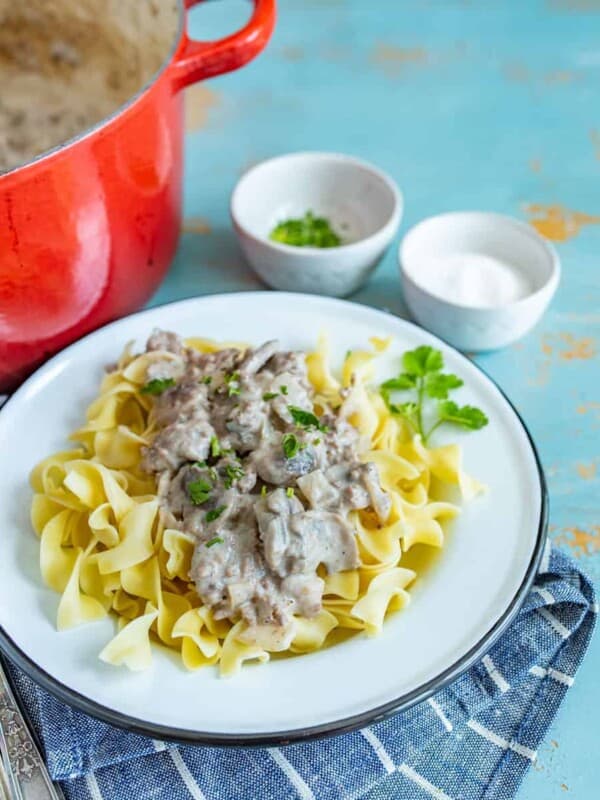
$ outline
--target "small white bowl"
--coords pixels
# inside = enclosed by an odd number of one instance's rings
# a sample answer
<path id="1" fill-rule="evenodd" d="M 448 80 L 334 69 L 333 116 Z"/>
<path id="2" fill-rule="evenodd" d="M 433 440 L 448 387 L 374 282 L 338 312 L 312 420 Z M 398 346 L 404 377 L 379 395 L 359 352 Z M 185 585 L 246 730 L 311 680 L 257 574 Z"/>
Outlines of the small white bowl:
<path id="1" fill-rule="evenodd" d="M 508 345 L 523 336 L 538 322 L 554 295 L 560 279 L 560 260 L 555 248 L 526 223 L 500 214 L 480 212 L 454 212 L 431 217 L 414 226 L 405 236 L 399 248 L 400 273 L 405 301 L 414 318 L 423 326 L 459 349 L 474 352 L 492 350 Z M 531 291 L 521 298 L 503 305 L 487 306 L 463 305 L 444 298 L 426 289 L 419 280 L 420 269 L 429 260 L 467 253 L 482 254 L 505 262 L 518 269 L 531 285 Z"/>
<path id="2" fill-rule="evenodd" d="M 249 170 L 239 181 L 233 192 L 231 200 L 231 218 L 244 255 L 257 274 L 271 287 L 286 291 L 345 296 L 358 289 L 374 269 L 392 240 L 399 225 L 403 206 L 401 194 L 393 181 L 370 164 L 348 156 L 333 153 L 305 152 L 281 156 L 263 162 Z M 296 247 L 272 241 L 268 237 L 275 226 L 286 219 L 303 217 L 308 211 L 327 218 L 345 243 L 334 248 Z"/>

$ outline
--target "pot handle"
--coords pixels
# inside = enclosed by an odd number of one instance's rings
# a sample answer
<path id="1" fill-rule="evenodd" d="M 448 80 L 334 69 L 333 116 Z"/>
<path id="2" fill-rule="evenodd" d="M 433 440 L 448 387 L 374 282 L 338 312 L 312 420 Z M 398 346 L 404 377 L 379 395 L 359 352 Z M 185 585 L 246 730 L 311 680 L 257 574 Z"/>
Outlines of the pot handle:
<path id="1" fill-rule="evenodd" d="M 195 82 L 234 70 L 242 66 L 259 54 L 269 40 L 274 27 L 276 15 L 276 0 L 253 0 L 254 10 L 251 19 L 243 28 L 233 34 L 214 42 L 193 41 L 184 32 L 181 44 L 170 67 L 175 90 L 177 91 Z M 185 0 L 187 10 L 203 0 Z"/>

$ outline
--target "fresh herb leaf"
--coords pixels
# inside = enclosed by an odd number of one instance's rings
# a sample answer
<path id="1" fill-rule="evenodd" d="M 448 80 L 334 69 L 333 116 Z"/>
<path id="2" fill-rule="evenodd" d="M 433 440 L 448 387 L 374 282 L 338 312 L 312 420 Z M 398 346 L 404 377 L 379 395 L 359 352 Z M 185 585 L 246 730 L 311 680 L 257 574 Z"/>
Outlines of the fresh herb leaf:
<path id="1" fill-rule="evenodd" d="M 151 380 L 141 387 L 140 392 L 143 394 L 154 395 L 154 396 L 162 394 L 167 389 L 175 385 L 176 381 L 172 378 L 157 378 Z"/>
<path id="2" fill-rule="evenodd" d="M 292 433 L 286 433 L 282 439 L 282 445 L 284 454 L 286 459 L 290 459 L 297 455 L 300 449 L 300 444 L 296 436 Z"/>
<path id="3" fill-rule="evenodd" d="M 441 352 L 429 346 L 420 346 L 414 350 L 405 352 L 403 356 L 402 362 L 405 373 L 412 375 L 421 377 L 429 373 L 438 371 L 443 368 L 443 356 Z"/>
<path id="4" fill-rule="evenodd" d="M 208 523 L 212 522 L 219 518 L 224 511 L 225 511 L 226 507 L 224 504 L 213 509 L 208 511 L 205 516 L 205 521 Z"/>
<path id="5" fill-rule="evenodd" d="M 267 401 L 271 400 L 275 398 L 280 394 L 276 392 L 265 392 L 262 397 L 263 401 Z"/>
<path id="6" fill-rule="evenodd" d="M 467 405 L 460 407 L 452 401 L 445 401 L 439 404 L 439 411 L 440 417 L 443 421 L 453 423 L 472 430 L 478 430 L 486 426 L 489 422 L 488 418 L 483 411 L 476 407 Z"/>
<path id="7" fill-rule="evenodd" d="M 225 480 L 225 484 L 226 488 L 231 488 L 232 484 L 237 480 L 241 479 L 245 474 L 243 469 L 239 466 L 228 464 L 225 469 L 226 476 Z"/>
<path id="8" fill-rule="evenodd" d="M 199 468 L 203 469 L 207 468 L 207 464 L 206 461 L 198 461 L 193 463 L 193 465 Z"/>
<path id="9" fill-rule="evenodd" d="M 418 411 L 418 404 L 414 402 L 407 402 L 402 404 L 394 406 L 396 413 L 407 418 L 412 418 Z"/>
<path id="10" fill-rule="evenodd" d="M 424 389 L 426 394 L 430 397 L 445 400 L 448 396 L 449 391 L 459 388 L 463 386 L 463 381 L 455 375 L 436 372 L 425 375 L 424 384 Z"/>
<path id="11" fill-rule="evenodd" d="M 318 437 L 314 439 L 312 443 L 314 444 L 312 445 L 318 446 L 321 442 L 321 438 Z"/>
<path id="12" fill-rule="evenodd" d="M 463 380 L 454 374 L 441 372 L 444 366 L 443 355 L 440 351 L 428 346 L 421 346 L 414 350 L 405 352 L 402 358 L 403 372 L 381 384 L 379 392 L 391 413 L 401 416 L 421 438 L 425 445 L 433 432 L 443 423 L 453 423 L 472 430 L 477 430 L 488 424 L 488 419 L 484 412 L 472 406 L 459 406 L 448 398 L 450 392 L 463 386 Z M 427 431 L 424 426 L 424 412 L 427 398 L 438 400 L 437 415 Z M 392 402 L 391 396 L 392 392 L 404 392 L 413 391 L 413 399 L 400 404 Z"/>
<path id="13" fill-rule="evenodd" d="M 296 425 L 307 430 L 315 429 L 325 433 L 329 430 L 327 426 L 322 425 L 317 416 L 313 413 L 292 405 L 288 405 L 288 409 Z"/>
<path id="14" fill-rule="evenodd" d="M 217 437 L 213 435 L 210 440 L 210 453 L 213 458 L 218 458 L 221 453 L 221 448 Z"/>
<path id="15" fill-rule="evenodd" d="M 388 391 L 395 391 L 408 390 L 416 387 L 417 381 L 416 376 L 407 373 L 403 373 L 395 378 L 390 379 L 381 384 L 381 389 Z"/>
<path id="16" fill-rule="evenodd" d="M 288 389 L 287 385 L 284 385 L 280 386 L 280 391 L 282 395 L 287 396 L 288 394 Z"/>
<path id="17" fill-rule="evenodd" d="M 287 497 L 291 498 L 295 496 L 294 495 L 295 493 L 293 487 L 289 487 L 286 489 L 286 493 Z"/>
<path id="18" fill-rule="evenodd" d="M 220 536 L 215 536 L 207 542 L 205 544 L 206 547 L 209 548 L 217 544 L 221 544 L 224 542 L 223 538 L 219 537 Z"/>
<path id="19" fill-rule="evenodd" d="M 212 376 L 208 375 L 204 377 L 203 378 L 201 382 L 206 385 L 210 385 L 212 382 Z"/>
<path id="20" fill-rule="evenodd" d="M 188 483 L 188 494 L 191 500 L 194 505 L 201 505 L 211 498 L 212 486 L 208 481 L 201 479 Z"/>

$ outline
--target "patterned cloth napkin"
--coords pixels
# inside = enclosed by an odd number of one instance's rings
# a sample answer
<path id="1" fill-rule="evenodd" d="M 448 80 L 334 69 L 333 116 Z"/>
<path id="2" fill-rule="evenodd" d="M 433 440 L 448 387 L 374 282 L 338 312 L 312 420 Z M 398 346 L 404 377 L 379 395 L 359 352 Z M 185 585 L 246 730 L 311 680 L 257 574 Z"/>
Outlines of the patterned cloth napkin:
<path id="1" fill-rule="evenodd" d="M 358 732 L 284 748 L 234 750 L 201 746 L 176 746 L 111 727 L 62 704 L 13 667 L 12 679 L 41 737 L 50 771 L 70 800 L 274 800 L 473 800 L 478 798 L 508 800 L 514 796 L 573 678 L 589 643 L 598 609 L 590 582 L 566 555 L 551 549 L 548 542 L 536 582 L 516 620 L 481 662 L 444 690 L 410 710 Z"/>

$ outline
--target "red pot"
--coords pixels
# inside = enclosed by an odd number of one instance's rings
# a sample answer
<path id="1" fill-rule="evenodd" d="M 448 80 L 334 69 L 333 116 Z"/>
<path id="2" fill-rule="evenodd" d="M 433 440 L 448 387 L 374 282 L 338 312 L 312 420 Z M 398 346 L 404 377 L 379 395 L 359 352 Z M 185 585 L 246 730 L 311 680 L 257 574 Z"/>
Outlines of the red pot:
<path id="1" fill-rule="evenodd" d="M 174 255 L 180 230 L 183 122 L 182 88 L 194 82 L 239 68 L 259 53 L 268 41 L 275 22 L 275 0 L 254 0 L 254 15 L 242 30 L 222 40 L 210 43 L 190 41 L 185 31 L 185 10 L 200 0 L 180 0 L 179 38 L 154 80 L 113 115 L 75 139 L 28 163 L 0 176 L 0 391 L 10 390 L 47 356 L 94 328 L 140 307 L 158 287 Z"/>

